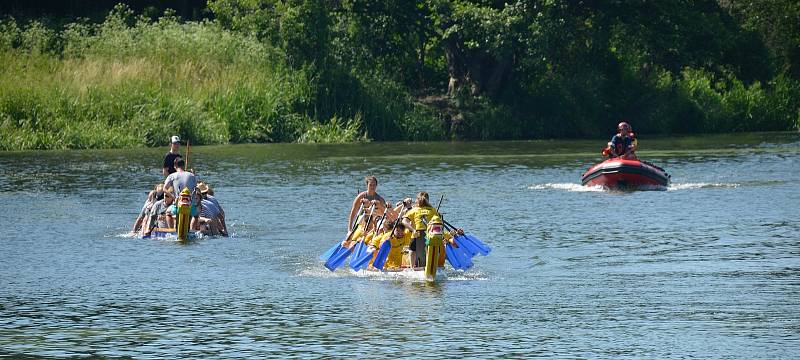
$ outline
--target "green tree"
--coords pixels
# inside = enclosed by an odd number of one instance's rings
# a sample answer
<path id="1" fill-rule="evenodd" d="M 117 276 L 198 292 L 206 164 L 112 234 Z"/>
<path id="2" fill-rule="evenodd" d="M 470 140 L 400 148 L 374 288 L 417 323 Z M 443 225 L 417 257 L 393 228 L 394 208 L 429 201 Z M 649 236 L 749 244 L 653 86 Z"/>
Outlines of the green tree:
<path id="1" fill-rule="evenodd" d="M 471 95 L 487 94 L 496 95 L 506 87 L 516 59 L 521 41 L 524 36 L 524 12 L 528 7 L 521 2 L 510 4 L 500 4 L 481 1 L 431 1 L 431 7 L 444 52 L 449 80 L 447 92 L 452 96 L 466 91 Z"/>
<path id="2" fill-rule="evenodd" d="M 420 89 L 426 86 L 426 75 L 432 75 L 425 70 L 431 37 L 435 36 L 430 11 L 425 1 L 393 0 L 344 0 L 337 14 L 339 36 L 338 53 L 341 62 L 353 67 L 383 74 L 412 88 Z"/>
<path id="3" fill-rule="evenodd" d="M 779 71 L 800 80 L 800 2 L 792 0 L 757 0 L 745 1 L 719 0 L 723 7 L 727 9 L 742 23 L 744 28 L 756 32 L 770 51 L 774 67 Z"/>

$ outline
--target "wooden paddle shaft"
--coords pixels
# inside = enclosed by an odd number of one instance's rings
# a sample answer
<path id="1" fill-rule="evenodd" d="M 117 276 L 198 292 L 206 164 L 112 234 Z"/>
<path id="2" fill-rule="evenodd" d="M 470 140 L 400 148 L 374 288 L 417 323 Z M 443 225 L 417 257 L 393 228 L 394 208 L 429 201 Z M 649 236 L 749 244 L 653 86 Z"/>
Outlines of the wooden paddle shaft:
<path id="1" fill-rule="evenodd" d="M 185 164 L 185 168 L 188 172 L 189 167 L 189 163 L 190 145 L 190 140 L 187 139 L 186 159 Z"/>

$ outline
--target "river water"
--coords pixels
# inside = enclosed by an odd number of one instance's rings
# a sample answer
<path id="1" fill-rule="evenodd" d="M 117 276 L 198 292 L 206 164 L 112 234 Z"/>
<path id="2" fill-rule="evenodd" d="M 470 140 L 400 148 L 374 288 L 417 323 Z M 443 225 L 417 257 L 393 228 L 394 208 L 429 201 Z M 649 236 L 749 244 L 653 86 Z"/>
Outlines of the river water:
<path id="1" fill-rule="evenodd" d="M 792 133 L 640 139 L 640 156 L 666 168 L 674 181 L 666 191 L 612 192 L 580 187 L 580 174 L 597 161 L 604 140 L 464 143 L 325 145 L 271 144 L 192 148 L 189 161 L 202 180 L 211 184 L 227 215 L 232 238 L 203 238 L 186 245 L 164 240 L 140 240 L 126 235 L 145 197 L 145 191 L 161 179 L 159 165 L 166 149 L 0 153 L 0 201 L 3 205 L 0 262 L 0 355 L 27 355 L 58 358 L 90 356 L 148 358 L 360 357 L 545 358 L 796 359 L 800 352 L 800 135 Z M 379 177 L 378 191 L 392 202 L 425 189 L 436 202 L 444 194 L 441 210 L 447 219 L 489 244 L 494 250 L 467 272 L 446 269 L 434 285 L 412 275 L 367 275 L 339 269 L 331 274 L 317 257 L 344 236 L 349 205 L 368 173 Z"/>

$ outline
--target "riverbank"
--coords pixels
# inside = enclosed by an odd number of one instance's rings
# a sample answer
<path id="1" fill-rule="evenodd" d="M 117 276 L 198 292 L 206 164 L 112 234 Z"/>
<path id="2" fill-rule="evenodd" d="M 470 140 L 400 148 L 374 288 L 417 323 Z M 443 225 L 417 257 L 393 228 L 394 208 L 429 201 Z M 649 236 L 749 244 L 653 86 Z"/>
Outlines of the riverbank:
<path id="1" fill-rule="evenodd" d="M 120 5 L 101 23 L 76 22 L 51 28 L 37 21 L 23 23 L 9 18 L 0 21 L 0 101 L 0 150 L 127 148 L 160 146 L 175 133 L 197 145 L 280 142 L 339 143 L 372 141 L 505 140 L 596 137 L 611 132 L 622 117 L 640 134 L 705 133 L 793 130 L 800 126 L 800 82 L 780 75 L 767 82 L 744 82 L 730 73 L 722 78 L 714 73 L 687 66 L 676 75 L 663 71 L 642 79 L 609 81 L 616 91 L 580 87 L 570 78 L 541 80 L 539 86 L 524 89 L 515 84 L 496 96 L 462 91 L 450 94 L 440 64 L 432 67 L 423 82 L 432 85 L 421 89 L 398 80 L 386 69 L 341 58 L 346 46 L 324 57 L 325 65 L 292 63 L 290 49 L 215 20 L 185 21 L 169 13 L 157 19 L 140 16 Z"/>

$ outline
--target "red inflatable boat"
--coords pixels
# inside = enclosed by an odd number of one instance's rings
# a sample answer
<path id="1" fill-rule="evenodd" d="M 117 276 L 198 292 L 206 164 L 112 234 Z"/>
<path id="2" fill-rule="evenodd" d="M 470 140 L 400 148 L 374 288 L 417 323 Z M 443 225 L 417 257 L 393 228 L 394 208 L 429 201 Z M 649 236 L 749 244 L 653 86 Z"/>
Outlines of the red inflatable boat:
<path id="1" fill-rule="evenodd" d="M 618 158 L 614 158 L 602 162 L 593 166 L 582 175 L 582 184 L 585 186 L 601 186 L 611 189 L 666 188 L 670 181 L 670 175 L 665 172 L 662 168 L 647 162 L 638 160 L 626 160 Z"/>

